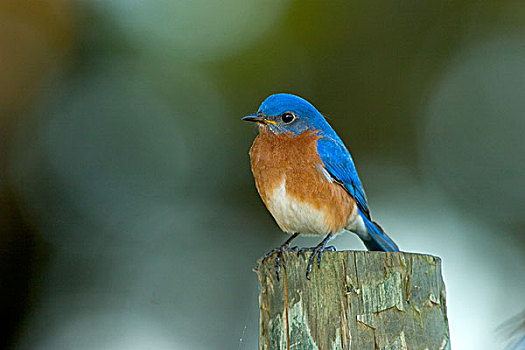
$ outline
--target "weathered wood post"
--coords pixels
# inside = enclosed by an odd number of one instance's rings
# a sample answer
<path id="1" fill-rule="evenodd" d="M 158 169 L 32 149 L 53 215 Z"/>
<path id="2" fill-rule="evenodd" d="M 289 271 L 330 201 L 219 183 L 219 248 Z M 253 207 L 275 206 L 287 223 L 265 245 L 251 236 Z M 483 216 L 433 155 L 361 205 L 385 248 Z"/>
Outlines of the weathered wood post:
<path id="1" fill-rule="evenodd" d="M 259 298 L 260 316 L 260 349 L 274 350 L 278 349 L 295 350 L 317 349 L 321 350 L 350 349 L 362 350 L 391 349 L 450 349 L 448 324 L 446 310 L 445 289 L 441 274 L 441 260 L 434 256 L 418 254 L 354 251 L 324 252 L 320 269 L 315 265 L 311 274 L 311 281 L 304 278 L 309 254 L 300 254 L 293 252 L 284 253 L 281 259 L 280 280 L 276 280 L 273 258 L 261 261 L 256 269 L 261 287 Z"/>

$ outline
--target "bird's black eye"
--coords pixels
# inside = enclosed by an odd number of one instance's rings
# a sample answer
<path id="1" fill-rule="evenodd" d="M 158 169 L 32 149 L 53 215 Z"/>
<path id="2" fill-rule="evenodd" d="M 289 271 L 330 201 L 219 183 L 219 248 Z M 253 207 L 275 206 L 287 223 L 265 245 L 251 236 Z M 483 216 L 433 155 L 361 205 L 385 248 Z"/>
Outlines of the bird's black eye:
<path id="1" fill-rule="evenodd" d="M 290 112 L 286 112 L 281 115 L 281 118 L 284 123 L 290 123 L 295 119 L 295 115 L 294 114 Z"/>

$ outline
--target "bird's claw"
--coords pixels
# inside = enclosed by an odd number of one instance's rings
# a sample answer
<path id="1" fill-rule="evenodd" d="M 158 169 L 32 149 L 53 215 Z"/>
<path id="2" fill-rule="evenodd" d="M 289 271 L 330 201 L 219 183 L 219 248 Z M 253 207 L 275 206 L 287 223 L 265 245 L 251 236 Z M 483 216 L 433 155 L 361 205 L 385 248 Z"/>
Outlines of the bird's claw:
<path id="1" fill-rule="evenodd" d="M 296 237 L 297 237 L 298 233 L 294 233 L 287 241 L 277 248 L 273 249 L 269 252 L 263 257 L 263 261 L 269 258 L 275 254 L 275 268 L 274 266 L 277 281 L 281 280 L 280 279 L 279 274 L 279 270 L 281 258 L 284 252 L 296 252 L 300 253 L 307 252 L 312 252 L 309 259 L 307 267 L 306 276 L 307 279 L 310 280 L 310 275 L 315 257 L 317 254 L 317 265 L 319 269 L 320 267 L 322 257 L 322 253 L 326 251 L 336 251 L 336 248 L 333 246 L 326 246 L 327 243 L 332 236 L 332 234 L 328 234 L 321 243 L 314 247 L 309 248 L 289 247 L 290 242 Z"/>
<path id="2" fill-rule="evenodd" d="M 318 268 L 320 268 L 322 253 L 326 251 L 336 251 L 336 248 L 334 246 L 330 246 L 326 247 L 326 243 L 327 243 L 331 236 L 332 235 L 328 235 L 322 242 L 315 247 L 306 249 L 304 250 L 312 251 L 312 254 L 310 256 L 307 267 L 306 276 L 307 279 L 310 280 L 310 274 L 312 270 L 312 267 L 315 256 L 317 255 L 317 264 Z"/>
<path id="3" fill-rule="evenodd" d="M 279 273 L 280 261 L 283 253 L 286 252 L 297 252 L 301 249 L 298 246 L 290 247 L 286 244 L 284 244 L 279 247 L 274 249 L 273 249 L 269 252 L 263 257 L 263 261 L 269 258 L 275 254 L 275 271 L 276 277 L 278 281 L 280 280 Z"/>
<path id="4" fill-rule="evenodd" d="M 277 280 L 278 281 L 280 280 L 279 275 L 279 268 L 281 257 L 283 253 L 283 252 L 294 251 L 296 251 L 295 252 L 300 250 L 300 248 L 296 246 L 292 247 L 289 247 L 290 242 L 294 239 L 300 234 L 298 233 L 294 233 L 289 239 L 280 246 L 277 248 L 273 249 L 269 252 L 263 257 L 263 261 L 267 259 L 275 253 L 277 253 L 275 259 L 275 272 Z"/>

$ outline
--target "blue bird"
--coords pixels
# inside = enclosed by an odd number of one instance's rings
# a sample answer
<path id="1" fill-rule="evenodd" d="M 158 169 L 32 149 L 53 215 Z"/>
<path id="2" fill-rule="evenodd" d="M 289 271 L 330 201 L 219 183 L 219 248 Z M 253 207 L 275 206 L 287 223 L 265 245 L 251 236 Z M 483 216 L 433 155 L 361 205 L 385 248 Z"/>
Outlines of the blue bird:
<path id="1" fill-rule="evenodd" d="M 372 220 L 364 189 L 351 156 L 343 142 L 321 114 L 312 104 L 300 97 L 291 94 L 282 93 L 269 96 L 262 104 L 257 113 L 244 117 L 243 120 L 258 123 L 259 133 L 250 150 L 251 166 L 257 189 L 264 203 L 281 229 L 292 236 L 282 245 L 266 255 L 269 256 L 277 250 L 276 265 L 276 273 L 278 273 L 279 260 L 283 251 L 288 250 L 290 242 L 299 235 L 317 235 L 326 237 L 318 246 L 306 250 L 312 251 L 307 270 L 308 279 L 316 254 L 319 267 L 323 251 L 335 249 L 325 245 L 333 235 L 346 230 L 352 231 L 358 235 L 369 250 L 391 252 L 399 251 L 398 247 L 379 225 Z"/>

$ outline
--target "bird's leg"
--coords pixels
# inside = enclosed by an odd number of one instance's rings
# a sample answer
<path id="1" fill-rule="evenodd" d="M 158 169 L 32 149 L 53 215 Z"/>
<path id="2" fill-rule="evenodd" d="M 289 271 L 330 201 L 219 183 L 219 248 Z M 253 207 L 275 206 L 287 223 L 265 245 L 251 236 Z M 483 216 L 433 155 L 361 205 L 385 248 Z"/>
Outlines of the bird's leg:
<path id="1" fill-rule="evenodd" d="M 279 281 L 279 266 L 281 257 L 283 252 L 288 251 L 294 251 L 298 249 L 298 247 L 289 248 L 289 245 L 292 240 L 296 238 L 299 234 L 300 233 L 296 232 L 290 237 L 280 246 L 277 248 L 273 249 L 264 256 L 263 259 L 264 260 L 268 258 L 276 252 L 277 254 L 275 258 L 275 271 L 277 280 Z"/>
<path id="2" fill-rule="evenodd" d="M 310 280 L 310 276 L 309 276 L 312 269 L 312 265 L 316 254 L 317 254 L 317 264 L 318 268 L 320 268 L 321 258 L 323 252 L 328 251 L 334 251 L 336 250 L 334 246 L 330 246 L 326 247 L 327 242 L 329 241 L 332 236 L 331 232 L 330 234 L 329 234 L 325 237 L 321 243 L 320 243 L 315 247 L 309 249 L 307 250 L 312 250 L 312 253 L 309 259 L 308 265 L 307 266 L 306 277 L 309 281 Z"/>

